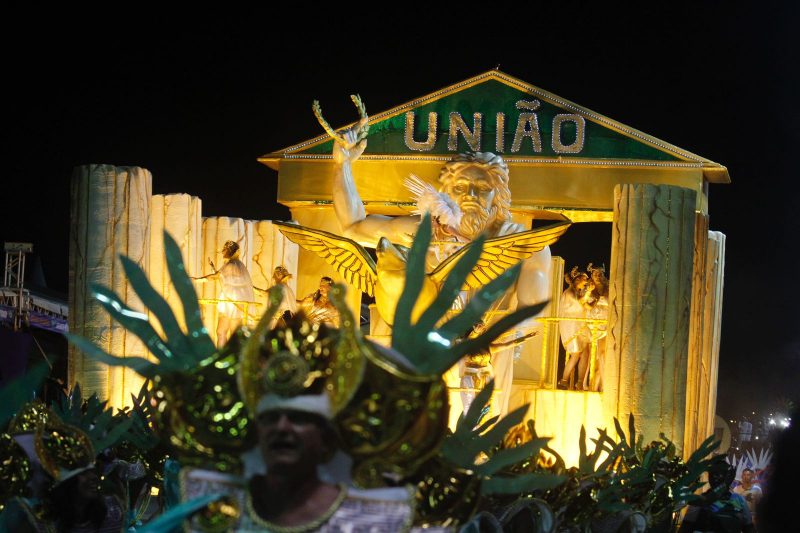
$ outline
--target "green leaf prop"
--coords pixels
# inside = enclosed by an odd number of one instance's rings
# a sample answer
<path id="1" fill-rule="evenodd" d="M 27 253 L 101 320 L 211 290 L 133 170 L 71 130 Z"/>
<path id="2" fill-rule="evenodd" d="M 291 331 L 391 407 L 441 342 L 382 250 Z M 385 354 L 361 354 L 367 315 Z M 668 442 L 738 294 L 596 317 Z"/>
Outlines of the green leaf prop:
<path id="1" fill-rule="evenodd" d="M 209 504 L 225 496 L 225 494 L 219 493 L 211 494 L 182 503 L 170 509 L 155 519 L 144 526 L 135 529 L 135 533 L 160 533 L 172 531 L 180 527 L 185 519 L 204 508 Z"/>
<path id="2" fill-rule="evenodd" d="M 59 398 L 52 402 L 50 408 L 63 422 L 81 429 L 89 437 L 96 452 L 98 453 L 123 441 L 127 440 L 134 421 L 127 413 L 121 412 L 115 416 L 112 408 L 107 406 L 107 401 L 100 401 L 96 393 L 85 399 L 83 397 L 80 385 L 76 384 L 68 395 L 62 392 Z"/>
<path id="3" fill-rule="evenodd" d="M 491 453 L 502 441 L 509 430 L 522 422 L 529 406 L 525 405 L 513 411 L 495 423 L 497 416 L 479 426 L 480 419 L 487 407 L 494 389 L 494 381 L 490 381 L 473 400 L 468 410 L 459 418 L 454 433 L 446 438 L 442 447 L 442 456 L 451 463 L 484 478 L 481 488 L 483 494 L 509 494 L 556 487 L 566 479 L 562 476 L 555 476 L 551 473 L 525 474 L 512 477 L 495 475 L 507 467 L 538 455 L 549 439 L 537 438 L 516 447 L 504 449 Z M 480 454 L 486 454 L 489 458 L 480 464 L 474 463 Z"/>
<path id="4" fill-rule="evenodd" d="M 408 255 L 405 286 L 396 308 L 391 346 L 406 356 L 421 374 L 440 375 L 464 356 L 488 348 L 489 344 L 516 324 L 541 312 L 548 302 L 521 308 L 497 321 L 478 337 L 457 341 L 465 332 L 481 319 L 487 310 L 517 281 L 522 264 L 512 267 L 480 289 L 471 299 L 463 311 L 448 320 L 436 330 L 435 326 L 449 312 L 482 251 L 485 237 L 476 239 L 447 276 L 436 299 L 415 324 L 411 324 L 411 313 L 420 295 L 426 274 L 426 258 L 431 239 L 431 214 L 426 214 L 421 221 Z"/>
<path id="5" fill-rule="evenodd" d="M 548 473 L 532 473 L 513 477 L 505 477 L 495 476 L 484 481 L 481 486 L 481 492 L 484 494 L 522 494 L 531 492 L 549 490 L 558 487 L 566 480 L 566 476 L 556 475 Z"/>
<path id="6" fill-rule="evenodd" d="M 142 269 L 126 256 L 119 256 L 130 284 L 146 308 L 155 316 L 164 332 L 164 338 L 155 331 L 147 314 L 130 309 L 111 289 L 100 286 L 92 286 L 93 295 L 115 320 L 138 337 L 158 360 L 156 364 L 141 357 L 120 357 L 109 354 L 89 340 L 73 334 L 66 334 L 69 341 L 86 354 L 108 365 L 129 367 L 147 379 L 152 379 L 159 374 L 191 371 L 216 353 L 216 349 L 202 321 L 198 300 L 191 280 L 186 272 L 179 246 L 168 233 L 164 231 L 164 244 L 166 260 L 171 279 L 181 302 L 188 332 L 184 334 L 170 306 L 148 282 Z"/>

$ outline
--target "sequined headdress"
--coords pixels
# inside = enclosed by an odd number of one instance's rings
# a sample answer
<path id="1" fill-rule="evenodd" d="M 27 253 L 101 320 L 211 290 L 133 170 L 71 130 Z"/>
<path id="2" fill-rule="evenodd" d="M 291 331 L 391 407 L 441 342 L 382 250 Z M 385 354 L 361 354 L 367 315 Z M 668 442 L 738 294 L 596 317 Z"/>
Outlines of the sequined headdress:
<path id="1" fill-rule="evenodd" d="M 63 423 L 56 415 L 51 415 L 46 424 L 41 424 L 37 429 L 35 439 L 35 447 L 36 453 L 45 471 L 52 476 L 57 485 L 81 473 L 94 467 L 95 449 L 88 435 L 77 427 Z"/>
<path id="2" fill-rule="evenodd" d="M 265 411 L 283 408 L 312 412 L 329 419 L 342 408 L 360 382 L 364 364 L 362 352 L 365 348 L 364 341 L 354 329 L 354 318 L 344 302 L 342 286 L 334 286 L 330 296 L 341 318 L 341 329 L 331 329 L 324 324 L 312 320 L 301 312 L 289 319 L 284 327 L 269 330 L 269 325 L 283 297 L 281 286 L 270 289 L 269 300 L 271 305 L 247 340 L 241 352 L 239 379 L 241 395 L 251 415 L 255 416 Z"/>

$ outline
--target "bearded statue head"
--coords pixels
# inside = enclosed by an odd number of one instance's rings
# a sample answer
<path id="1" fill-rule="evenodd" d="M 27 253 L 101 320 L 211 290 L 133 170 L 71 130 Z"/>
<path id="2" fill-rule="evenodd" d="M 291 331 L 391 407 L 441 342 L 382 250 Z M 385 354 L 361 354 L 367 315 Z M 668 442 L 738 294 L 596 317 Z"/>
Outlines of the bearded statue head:
<path id="1" fill-rule="evenodd" d="M 473 239 L 487 229 L 498 228 L 504 223 L 511 220 L 510 208 L 511 196 L 508 184 L 509 178 L 507 165 L 501 156 L 487 152 L 461 153 L 444 166 L 440 174 L 439 180 L 441 184 L 439 191 L 447 194 L 461 207 L 462 217 L 458 230 L 462 236 Z"/>

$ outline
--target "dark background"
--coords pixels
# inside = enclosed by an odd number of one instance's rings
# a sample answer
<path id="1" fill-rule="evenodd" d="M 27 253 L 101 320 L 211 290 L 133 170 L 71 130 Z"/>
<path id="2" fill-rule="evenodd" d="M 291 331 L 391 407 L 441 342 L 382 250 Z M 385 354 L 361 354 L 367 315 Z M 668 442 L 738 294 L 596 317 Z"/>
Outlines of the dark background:
<path id="1" fill-rule="evenodd" d="M 329 122 L 338 126 L 356 117 L 347 95 L 358 91 L 373 114 L 500 65 L 504 72 L 728 167 L 733 184 L 710 186 L 711 227 L 728 235 L 718 410 L 725 417 L 767 409 L 784 397 L 796 397 L 800 374 L 800 329 L 794 304 L 798 201 L 795 194 L 798 104 L 798 16 L 781 4 L 759 3 L 757 9 L 710 1 L 699 7 L 627 8 L 573 4 L 557 10 L 532 1 L 510 9 L 487 4 L 479 12 L 454 4 L 447 13 L 416 4 L 387 4 L 363 9 L 343 4 L 322 12 L 308 6 L 296 12 L 183 13 L 174 16 L 158 11 L 133 13 L 63 12 L 8 13 L 3 23 L 3 167 L 0 241 L 33 241 L 49 287 L 67 293 L 69 182 L 73 166 L 90 163 L 143 166 L 153 173 L 153 193 L 187 192 L 202 198 L 204 216 L 225 215 L 254 219 L 287 218 L 288 210 L 275 203 L 276 173 L 255 161 L 258 156 L 321 133 L 309 107 L 313 98 L 321 99 Z M 563 244 L 568 264 L 608 258 L 609 225 L 571 230 Z M 366 20 L 371 9 L 390 13 Z"/>

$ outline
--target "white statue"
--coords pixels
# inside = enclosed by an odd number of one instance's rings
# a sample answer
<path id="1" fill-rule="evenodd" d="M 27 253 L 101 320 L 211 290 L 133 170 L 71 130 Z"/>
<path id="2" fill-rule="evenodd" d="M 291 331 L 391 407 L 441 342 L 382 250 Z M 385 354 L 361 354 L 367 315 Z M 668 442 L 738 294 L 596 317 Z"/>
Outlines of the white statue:
<path id="1" fill-rule="evenodd" d="M 489 153 L 460 154 L 445 165 L 440 174 L 439 203 L 428 195 L 428 207 L 434 220 L 433 243 L 428 255 L 428 268 L 433 269 L 450 255 L 480 235 L 485 233 L 489 239 L 506 236 L 526 231 L 525 227 L 512 221 L 509 209 L 511 201 L 508 168 L 501 156 Z M 409 246 L 420 222 L 420 215 L 397 216 L 367 215 L 354 181 L 352 165 L 366 149 L 366 138 L 359 139 L 359 130 L 365 124 L 364 120 L 335 139 L 334 149 L 333 205 L 344 235 L 365 247 L 377 247 L 382 237 L 393 243 Z M 550 272 L 551 256 L 549 247 L 545 246 L 523 261 L 522 269 L 515 287 L 497 308 L 490 310 L 489 321 L 493 313 L 501 313 L 546 301 L 550 294 Z M 493 372 L 509 376 L 505 381 L 510 385 L 514 357 L 496 354 Z M 501 413 L 506 413 L 510 390 L 499 390 L 497 401 Z M 426 192 L 418 187 L 417 195 L 418 201 Z M 464 294 L 464 301 L 468 301 L 471 294 Z M 507 368 L 497 368 L 501 361 Z"/>
<path id="2" fill-rule="evenodd" d="M 509 209 L 511 200 L 508 182 L 508 168 L 501 156 L 488 153 L 459 154 L 444 166 L 440 175 L 441 186 L 438 192 L 446 194 L 461 211 L 461 217 L 457 228 L 441 223 L 435 225 L 434 238 L 435 243 L 453 243 L 453 251 L 483 233 L 489 238 L 504 236 L 526 231 L 525 227 L 512 221 Z M 420 222 L 420 215 L 395 216 L 367 215 L 354 181 L 352 165 L 366 149 L 366 139 L 357 142 L 358 125 L 344 134 L 345 143 L 337 139 L 333 149 L 334 168 L 333 191 L 333 205 L 344 235 L 365 247 L 376 247 L 383 236 L 393 243 L 409 246 Z M 549 247 L 545 247 L 523 262 L 522 270 L 515 288 L 517 306 L 528 306 L 547 300 L 550 294 L 549 277 L 551 256 Z M 446 258 L 448 250 L 434 244 L 429 257 L 430 269 Z"/>

